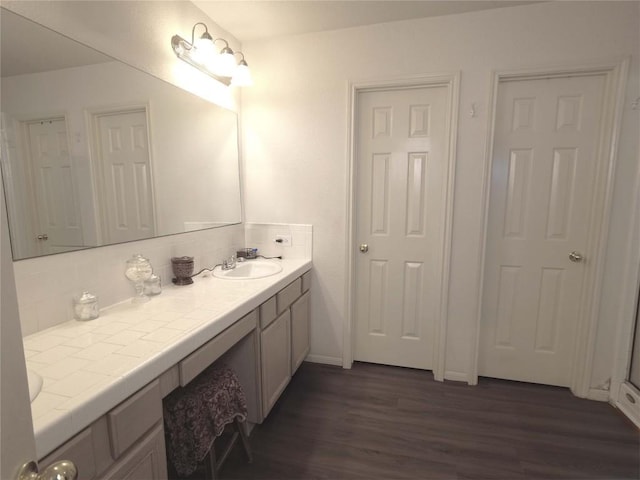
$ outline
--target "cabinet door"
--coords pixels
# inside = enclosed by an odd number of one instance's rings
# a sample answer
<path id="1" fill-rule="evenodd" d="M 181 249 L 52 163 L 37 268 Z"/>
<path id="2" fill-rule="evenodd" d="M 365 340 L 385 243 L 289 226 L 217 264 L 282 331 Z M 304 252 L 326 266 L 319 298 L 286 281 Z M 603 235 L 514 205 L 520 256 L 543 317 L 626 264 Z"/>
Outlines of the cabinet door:
<path id="1" fill-rule="evenodd" d="M 291 353 L 290 332 L 290 311 L 286 310 L 267 328 L 261 332 L 262 397 L 263 417 L 267 415 L 287 385 L 291 377 L 291 368 L 290 357 Z"/>
<path id="2" fill-rule="evenodd" d="M 310 292 L 307 292 L 291 306 L 291 371 L 293 375 L 302 362 L 306 357 L 310 351 L 309 304 Z"/>
<path id="3" fill-rule="evenodd" d="M 159 423 L 151 432 L 142 439 L 119 461 L 115 465 L 102 479 L 106 480 L 164 480 L 168 479 L 166 460 L 163 424 Z"/>
<path id="4" fill-rule="evenodd" d="M 95 478 L 96 474 L 96 466 L 94 448 L 92 438 L 92 431 L 90 427 L 83 431 L 67 442 L 39 462 L 40 469 L 41 471 L 53 463 L 62 460 L 70 460 L 76 465 L 79 480 L 91 480 Z"/>

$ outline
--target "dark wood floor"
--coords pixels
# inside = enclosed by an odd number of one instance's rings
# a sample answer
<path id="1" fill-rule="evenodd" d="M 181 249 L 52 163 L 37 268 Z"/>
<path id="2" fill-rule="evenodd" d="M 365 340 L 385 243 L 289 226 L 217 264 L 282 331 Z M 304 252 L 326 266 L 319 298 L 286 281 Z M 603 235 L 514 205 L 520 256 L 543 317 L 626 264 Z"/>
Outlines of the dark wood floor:
<path id="1" fill-rule="evenodd" d="M 220 474 L 225 479 L 543 479 L 561 478 L 594 479 L 640 479 L 640 436 L 638 431 L 623 415 L 608 404 L 575 398 L 567 389 L 483 378 L 475 388 L 456 382 L 435 383 L 430 372 L 358 363 L 350 370 L 316 364 L 304 363 L 266 421 L 254 429 L 251 438 L 254 460 L 249 466 L 239 454 L 230 458 Z"/>

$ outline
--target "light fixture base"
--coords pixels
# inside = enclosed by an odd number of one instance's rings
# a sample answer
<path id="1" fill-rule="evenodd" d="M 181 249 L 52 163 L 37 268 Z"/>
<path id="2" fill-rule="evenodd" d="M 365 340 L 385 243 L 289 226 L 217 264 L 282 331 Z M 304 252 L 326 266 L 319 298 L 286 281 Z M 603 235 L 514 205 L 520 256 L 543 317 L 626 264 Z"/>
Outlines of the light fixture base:
<path id="1" fill-rule="evenodd" d="M 225 77 L 215 74 L 204 65 L 198 62 L 193 59 L 190 52 L 194 49 L 193 45 L 179 35 L 174 35 L 171 39 L 171 45 L 173 50 L 177 57 L 206 74 L 227 86 L 231 85 L 231 77 Z"/>

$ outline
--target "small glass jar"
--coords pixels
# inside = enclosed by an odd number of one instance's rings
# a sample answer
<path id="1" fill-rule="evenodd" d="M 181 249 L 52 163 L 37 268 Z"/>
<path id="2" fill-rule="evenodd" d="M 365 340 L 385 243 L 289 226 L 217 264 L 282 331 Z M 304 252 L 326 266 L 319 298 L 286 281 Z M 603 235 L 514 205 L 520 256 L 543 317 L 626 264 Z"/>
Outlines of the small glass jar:
<path id="1" fill-rule="evenodd" d="M 85 291 L 78 297 L 74 298 L 74 317 L 78 320 L 86 321 L 95 319 L 99 317 L 98 300 L 96 296 L 86 291 Z"/>
<path id="2" fill-rule="evenodd" d="M 144 282 L 150 278 L 152 274 L 152 267 L 148 259 L 139 254 L 135 254 L 126 263 L 125 276 L 134 283 L 136 294 L 131 301 L 134 303 L 143 303 L 149 300 L 148 296 L 144 293 Z"/>
<path id="3" fill-rule="evenodd" d="M 144 294 L 148 296 L 152 296 L 157 295 L 161 293 L 161 279 L 157 274 L 152 274 L 144 283 Z"/>

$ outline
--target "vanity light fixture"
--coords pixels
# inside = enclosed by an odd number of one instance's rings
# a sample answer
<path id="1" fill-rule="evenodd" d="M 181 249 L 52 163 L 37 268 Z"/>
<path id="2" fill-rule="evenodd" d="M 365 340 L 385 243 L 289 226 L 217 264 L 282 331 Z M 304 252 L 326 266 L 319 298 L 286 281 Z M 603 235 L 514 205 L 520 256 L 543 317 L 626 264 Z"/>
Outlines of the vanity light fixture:
<path id="1" fill-rule="evenodd" d="M 175 34 L 171 40 L 171 46 L 177 57 L 226 85 L 247 86 L 252 84 L 249 68 L 242 52 L 234 53 L 225 39 L 221 38 L 213 39 L 205 23 L 199 22 L 193 26 L 190 42 Z M 197 26 L 204 26 L 204 31 L 196 40 L 195 33 Z M 215 42 L 224 42 L 224 47 L 218 51 Z M 241 60 L 237 63 L 234 55 L 242 55 Z"/>

